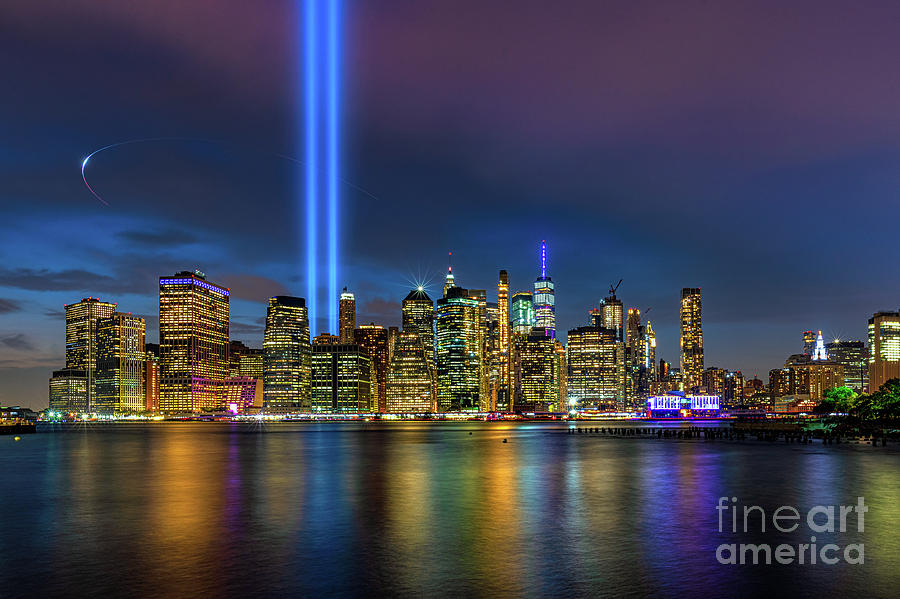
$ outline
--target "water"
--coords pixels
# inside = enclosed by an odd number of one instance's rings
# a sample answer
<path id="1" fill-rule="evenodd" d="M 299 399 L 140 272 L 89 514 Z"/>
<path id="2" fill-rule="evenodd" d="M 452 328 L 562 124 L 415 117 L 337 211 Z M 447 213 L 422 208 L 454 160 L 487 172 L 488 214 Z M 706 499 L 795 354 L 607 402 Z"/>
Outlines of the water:
<path id="1" fill-rule="evenodd" d="M 21 442 L 0 436 L 0 596 L 105 595 L 109 596 L 364 595 L 576 596 L 741 595 L 895 596 L 900 545 L 900 448 L 688 441 L 567 435 L 565 423 L 395 423 L 312 423 L 268 425 L 265 430 L 230 423 L 170 423 L 72 426 L 22 437 Z M 847 533 L 818 534 L 818 543 L 865 543 L 864 565 L 720 565 L 714 551 L 721 542 L 809 543 L 809 531 L 740 535 L 718 531 L 717 499 L 723 496 L 764 507 L 769 513 L 782 504 L 806 510 L 815 505 L 854 504 L 861 495 L 869 507 L 863 532 L 856 532 L 854 516 Z"/>

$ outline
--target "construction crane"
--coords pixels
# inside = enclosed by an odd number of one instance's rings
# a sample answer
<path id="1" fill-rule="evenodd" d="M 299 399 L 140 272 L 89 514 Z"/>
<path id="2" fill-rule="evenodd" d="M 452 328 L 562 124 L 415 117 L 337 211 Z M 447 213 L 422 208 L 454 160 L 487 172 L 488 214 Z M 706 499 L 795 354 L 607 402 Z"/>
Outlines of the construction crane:
<path id="1" fill-rule="evenodd" d="M 623 280 L 624 279 L 620 279 L 615 285 L 616 286 L 610 285 L 609 289 L 610 297 L 616 297 L 616 292 Z"/>

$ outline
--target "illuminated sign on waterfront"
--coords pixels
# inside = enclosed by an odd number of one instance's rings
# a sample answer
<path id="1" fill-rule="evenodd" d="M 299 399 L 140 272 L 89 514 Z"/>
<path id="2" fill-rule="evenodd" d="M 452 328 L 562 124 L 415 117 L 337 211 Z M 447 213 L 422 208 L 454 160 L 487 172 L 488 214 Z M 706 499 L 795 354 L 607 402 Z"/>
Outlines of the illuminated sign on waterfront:
<path id="1" fill-rule="evenodd" d="M 680 410 L 682 407 L 682 400 L 686 399 L 681 396 L 667 395 L 661 396 L 653 396 L 648 399 L 647 405 L 650 410 Z"/>
<path id="2" fill-rule="evenodd" d="M 677 395 L 661 395 L 648 398 L 647 405 L 648 409 L 653 411 L 666 410 L 679 410 L 683 409 L 698 410 L 720 410 L 720 396 L 711 395 L 689 396 L 685 397 Z"/>
<path id="3" fill-rule="evenodd" d="M 713 395 L 704 395 L 700 396 L 690 396 L 690 410 L 718 410 L 720 406 L 720 397 Z"/>

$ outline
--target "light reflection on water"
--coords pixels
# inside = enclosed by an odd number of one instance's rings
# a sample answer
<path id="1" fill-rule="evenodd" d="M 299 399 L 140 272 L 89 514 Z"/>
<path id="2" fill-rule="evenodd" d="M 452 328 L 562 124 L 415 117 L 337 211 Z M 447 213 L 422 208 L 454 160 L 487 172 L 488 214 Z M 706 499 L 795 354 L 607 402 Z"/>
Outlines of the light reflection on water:
<path id="1" fill-rule="evenodd" d="M 1 437 L 0 563 L 4 564 L 4 597 L 79 593 L 154 596 L 314 594 L 470 594 L 474 596 L 569 594 L 749 594 L 776 593 L 890 595 L 900 548 L 898 537 L 900 476 L 897 448 L 684 441 L 565 434 L 564 423 L 314 423 L 271 425 L 264 430 L 226 423 L 165 423 L 84 427 L 28 436 L 14 444 Z M 719 496 L 734 496 L 772 512 L 778 505 L 852 504 L 862 494 L 870 507 L 864 533 L 820 534 L 819 543 L 866 543 L 865 566 L 719 566 L 714 550 L 722 542 L 808 543 L 808 532 L 738 535 L 719 533 L 716 506 Z"/>

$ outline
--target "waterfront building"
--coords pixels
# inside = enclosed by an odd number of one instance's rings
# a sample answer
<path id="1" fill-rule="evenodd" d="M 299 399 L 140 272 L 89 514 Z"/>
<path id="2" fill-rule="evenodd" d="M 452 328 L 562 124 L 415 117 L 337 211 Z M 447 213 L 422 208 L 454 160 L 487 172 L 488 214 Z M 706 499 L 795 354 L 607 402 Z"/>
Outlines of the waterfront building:
<path id="1" fill-rule="evenodd" d="M 286 413 L 307 412 L 311 411 L 311 388 L 312 350 L 310 346 L 310 332 L 307 306 L 304 298 L 288 296 L 276 296 L 269 299 L 267 311 L 263 347 L 263 404 L 266 412 Z"/>
<path id="2" fill-rule="evenodd" d="M 128 314 L 116 312 L 109 316 L 98 320 L 97 325 L 98 342 L 97 347 L 96 401 L 92 411 L 101 414 L 110 414 L 125 412 L 143 412 L 146 407 L 145 373 L 146 361 L 145 334 L 145 319 Z"/>
<path id="3" fill-rule="evenodd" d="M 557 379 L 558 380 L 557 403 L 553 407 L 553 411 L 562 412 L 568 412 L 570 408 L 568 400 L 568 375 L 567 348 L 560 340 L 554 339 L 554 350 L 557 370 L 558 374 Z"/>
<path id="4" fill-rule="evenodd" d="M 407 332 L 416 332 L 429 360 L 433 362 L 434 342 L 434 303 L 421 285 L 409 292 L 402 302 L 402 331 Z"/>
<path id="5" fill-rule="evenodd" d="M 247 347 L 243 342 L 232 340 L 229 344 L 229 356 L 228 377 L 249 377 L 262 379 L 264 367 L 264 353 L 262 349 Z"/>
<path id="6" fill-rule="evenodd" d="M 549 330 L 536 326 L 529 335 L 515 338 L 515 361 L 516 395 L 513 402 L 516 412 L 550 412 L 560 403 L 560 366 L 554 338 Z"/>
<path id="7" fill-rule="evenodd" d="M 72 369 L 61 369 L 53 372 L 49 382 L 49 407 L 51 411 L 67 414 L 71 413 L 78 414 L 90 413 L 90 409 L 88 397 L 88 379 L 87 374 L 84 370 Z"/>
<path id="8" fill-rule="evenodd" d="M 479 361 L 480 365 L 479 374 L 479 400 L 478 411 L 488 411 L 492 410 L 491 396 L 489 379 L 492 366 L 490 351 L 488 346 L 490 334 L 489 328 L 488 309 L 486 298 L 486 289 L 469 289 L 469 297 L 477 302 L 478 309 L 477 318 L 477 325 L 478 345 L 480 354 Z"/>
<path id="9" fill-rule="evenodd" d="M 900 378 L 900 312 L 877 312 L 868 321 L 868 341 L 869 351 L 868 374 L 868 393 L 876 393 L 884 383 L 891 379 Z"/>
<path id="10" fill-rule="evenodd" d="M 547 274 L 547 251 L 546 242 L 542 241 L 541 245 L 540 268 L 540 276 L 535 280 L 533 298 L 535 327 L 544 329 L 548 337 L 555 337 L 556 329 L 555 304 L 555 287 L 553 281 Z"/>
<path id="11" fill-rule="evenodd" d="M 486 328 L 484 332 L 483 352 L 485 363 L 484 370 L 486 374 L 487 385 L 485 407 L 489 411 L 508 411 L 509 402 L 508 395 L 505 390 L 505 386 L 501 391 L 501 371 L 503 367 L 500 348 L 500 323 L 499 308 L 496 303 L 488 302 L 486 310 L 487 315 Z"/>
<path id="12" fill-rule="evenodd" d="M 717 395 L 708 394 L 704 395 L 686 395 L 680 392 L 670 392 L 663 395 L 650 396 L 646 402 L 646 410 L 648 415 L 654 418 L 670 418 L 719 417 L 721 404 L 721 398 Z"/>
<path id="13" fill-rule="evenodd" d="M 625 344 L 618 340 L 618 331 L 600 326 L 601 317 L 596 311 L 592 311 L 593 324 L 568 330 L 566 353 L 568 398 L 570 408 L 581 409 L 620 410 L 625 408 L 627 380 L 625 356 L 626 352 Z"/>
<path id="14" fill-rule="evenodd" d="M 743 389 L 744 391 L 744 377 L 741 371 L 730 371 L 726 373 L 725 386 L 725 393 L 723 399 L 727 407 L 741 405 L 744 400 Z"/>
<path id="15" fill-rule="evenodd" d="M 183 271 L 169 277 L 159 277 L 160 391 L 160 411 L 167 413 L 181 413 L 223 410 L 224 406 L 221 386 L 227 374 L 228 364 L 229 318 L 229 290 L 208 281 L 201 271 Z"/>
<path id="16" fill-rule="evenodd" d="M 844 370 L 844 385 L 852 389 L 859 394 L 865 393 L 868 388 L 868 353 L 863 341 L 850 341 L 836 340 L 826 344 L 828 359 L 843 366 Z"/>
<path id="17" fill-rule="evenodd" d="M 416 333 L 417 342 L 421 344 L 430 380 L 431 405 L 436 407 L 437 395 L 437 388 L 435 358 L 435 309 L 433 300 L 427 294 L 423 286 L 418 286 L 410 291 L 402 303 L 402 333 Z M 404 394 L 404 402 L 412 401 L 416 394 L 415 388 L 412 392 Z M 394 346 L 398 347 L 401 340 L 399 331 Z M 405 360 L 411 360 L 407 352 Z M 412 340 L 408 339 L 404 342 L 410 344 Z M 409 348 L 404 351 L 408 352 Z"/>
<path id="18" fill-rule="evenodd" d="M 683 288 L 681 295 L 681 371 L 685 390 L 692 390 L 701 385 L 702 375 L 704 368 L 704 360 L 701 309 L 701 288 Z"/>
<path id="19" fill-rule="evenodd" d="M 102 301 L 97 298 L 90 297 L 73 304 L 65 305 L 66 321 L 66 370 L 79 370 L 84 372 L 87 381 L 86 386 L 86 398 L 85 413 L 94 411 L 97 387 L 96 374 L 98 355 L 98 323 L 100 319 L 111 316 L 116 310 L 116 304 Z"/>
<path id="20" fill-rule="evenodd" d="M 370 359 L 374 373 L 372 389 L 374 412 L 387 412 L 386 395 L 387 378 L 390 360 L 389 349 L 388 332 L 384 327 L 371 323 L 367 325 L 360 325 L 354 332 L 355 343 L 367 354 Z"/>
<path id="21" fill-rule="evenodd" d="M 709 367 L 704 370 L 702 377 L 702 382 L 701 386 L 704 388 L 706 393 L 724 397 L 725 393 L 726 370 L 715 367 Z"/>
<path id="22" fill-rule="evenodd" d="M 341 344 L 349 344 L 354 343 L 354 337 L 356 326 L 356 306 L 355 297 L 353 293 L 348 292 L 347 287 L 344 287 L 339 300 L 339 339 Z"/>
<path id="23" fill-rule="evenodd" d="M 790 369 L 786 367 L 779 369 L 773 369 L 769 371 L 769 393 L 773 400 L 791 395 L 791 384 Z"/>
<path id="24" fill-rule="evenodd" d="M 536 326 L 532 292 L 515 292 L 512 298 L 511 319 L 512 331 L 513 335 L 528 335 L 533 327 Z"/>
<path id="25" fill-rule="evenodd" d="M 478 300 L 471 298 L 467 289 L 454 286 L 447 288 L 447 294 L 437 302 L 435 331 L 437 399 L 439 411 L 476 411 L 481 409 L 482 352 L 480 328 L 480 310 Z"/>
<path id="26" fill-rule="evenodd" d="M 800 356 L 791 356 L 785 364 L 785 367 L 788 371 L 790 396 L 803 397 L 816 401 L 821 401 L 824 392 L 835 387 L 842 386 L 844 382 L 844 371 L 842 365 L 826 360 L 816 360 L 814 356 L 798 355 Z"/>
<path id="27" fill-rule="evenodd" d="M 352 414 L 369 413 L 373 412 L 372 391 L 374 374 L 371 361 L 366 353 L 357 344 L 319 344 L 312 347 L 312 412 L 322 414 Z"/>
<path id="28" fill-rule="evenodd" d="M 386 412 L 395 413 L 420 414 L 434 411 L 433 375 L 428 354 L 416 327 L 412 326 L 402 332 L 388 370 L 386 390 L 387 400 Z"/>
<path id="29" fill-rule="evenodd" d="M 160 378 L 159 355 L 159 344 L 145 344 L 144 375 L 144 384 L 145 394 L 144 409 L 147 411 L 158 412 L 160 408 Z"/>
<path id="30" fill-rule="evenodd" d="M 256 412 L 263 407 L 264 385 L 262 379 L 245 376 L 226 377 L 223 383 L 223 395 L 226 409 L 233 414 L 244 414 Z"/>

